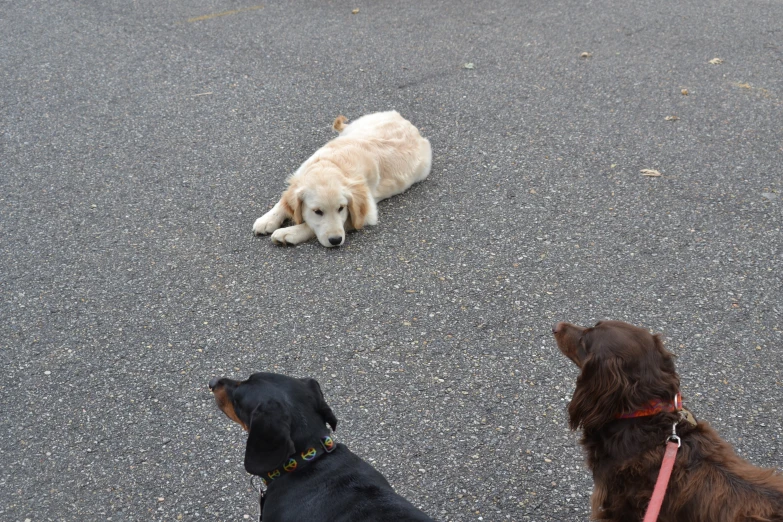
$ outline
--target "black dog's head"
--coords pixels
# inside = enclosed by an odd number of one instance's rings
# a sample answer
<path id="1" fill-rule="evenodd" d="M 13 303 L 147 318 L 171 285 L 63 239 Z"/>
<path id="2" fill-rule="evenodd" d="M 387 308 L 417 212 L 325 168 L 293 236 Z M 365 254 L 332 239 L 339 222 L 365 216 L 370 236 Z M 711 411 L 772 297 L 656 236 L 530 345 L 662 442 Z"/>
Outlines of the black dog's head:
<path id="1" fill-rule="evenodd" d="M 218 407 L 232 420 L 236 422 L 249 432 L 245 456 L 245 469 L 252 474 L 259 475 L 283 464 L 286 458 L 314 438 L 328 433 L 326 422 L 336 431 L 337 419 L 325 401 L 318 382 L 311 378 L 298 379 L 271 373 L 254 373 L 246 381 L 237 381 L 226 378 L 215 378 L 210 381 L 209 387 L 215 397 Z"/>
<path id="2" fill-rule="evenodd" d="M 659 336 L 650 334 L 647 330 L 619 321 L 601 321 L 591 328 L 585 328 L 562 322 L 554 326 L 553 331 L 559 349 L 581 369 L 574 394 L 568 409 L 571 429 L 583 428 L 586 432 L 600 428 L 615 419 L 618 414 L 638 410 L 654 399 L 672 400 L 679 389 L 679 378 L 675 370 L 673 355 L 664 348 Z"/>

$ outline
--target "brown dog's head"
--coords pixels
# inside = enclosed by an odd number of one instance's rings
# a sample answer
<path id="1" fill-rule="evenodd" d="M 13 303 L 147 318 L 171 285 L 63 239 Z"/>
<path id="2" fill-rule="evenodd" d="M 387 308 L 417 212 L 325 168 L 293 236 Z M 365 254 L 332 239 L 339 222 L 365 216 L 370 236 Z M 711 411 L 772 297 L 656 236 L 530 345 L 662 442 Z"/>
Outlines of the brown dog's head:
<path id="1" fill-rule="evenodd" d="M 337 419 L 325 401 L 318 382 L 314 379 L 298 379 L 271 373 L 255 373 L 243 382 L 224 378 L 213 378 L 208 385 L 215 397 L 218 407 L 232 420 L 249 432 L 244 462 L 246 471 L 257 476 L 282 465 L 286 458 L 316 437 L 328 434 L 327 423 L 336 431 Z"/>
<path id="2" fill-rule="evenodd" d="M 568 408 L 570 428 L 575 429 L 582 428 L 587 432 L 598 429 L 612 421 L 619 414 L 630 412 L 644 408 L 652 399 L 672 400 L 679 390 L 679 378 L 676 373 L 672 354 L 665 350 L 658 335 L 653 335 L 641 328 L 620 321 L 600 321 L 592 329 L 561 322 L 554 326 L 553 331 L 559 349 L 581 369 L 574 394 Z"/>

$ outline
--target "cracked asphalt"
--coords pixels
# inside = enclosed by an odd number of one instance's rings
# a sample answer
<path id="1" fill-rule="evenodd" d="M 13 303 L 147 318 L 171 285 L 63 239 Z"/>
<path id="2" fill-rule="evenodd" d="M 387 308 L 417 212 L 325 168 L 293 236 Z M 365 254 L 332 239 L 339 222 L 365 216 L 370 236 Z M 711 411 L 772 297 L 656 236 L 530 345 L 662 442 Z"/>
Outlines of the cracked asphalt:
<path id="1" fill-rule="evenodd" d="M 588 325 L 600 319 L 623 319 L 661 333 L 677 359 L 686 404 L 755 464 L 783 469 L 783 250 L 783 4 L 777 1 L 630 4 L 611 0 L 533 2 L 291 1 L 85 2 L 7 2 L 0 11 L 0 317 L 0 409 L 0 519 L 6 521 L 239 520 L 256 518 L 256 495 L 242 464 L 245 435 L 216 408 L 206 385 L 212 376 L 242 378 L 259 369 L 317 378 L 340 422 L 337 438 L 381 470 L 396 489 L 435 519 L 446 521 L 587 521 L 591 480 L 565 414 L 577 371 L 557 350 L 549 329 L 558 319 Z M 379 226 L 349 235 L 343 248 L 328 250 L 314 242 L 288 249 L 252 235 L 252 222 L 274 204 L 289 173 L 331 136 L 333 118 L 396 108 L 432 142 L 435 162 L 429 179 L 379 206 Z"/>

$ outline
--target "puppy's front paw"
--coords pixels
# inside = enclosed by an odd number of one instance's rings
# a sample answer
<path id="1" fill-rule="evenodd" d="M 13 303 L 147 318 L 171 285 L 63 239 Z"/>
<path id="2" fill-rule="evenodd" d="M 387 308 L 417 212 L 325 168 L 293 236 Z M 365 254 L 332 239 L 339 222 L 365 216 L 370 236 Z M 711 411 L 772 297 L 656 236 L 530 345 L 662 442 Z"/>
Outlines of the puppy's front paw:
<path id="1" fill-rule="evenodd" d="M 271 239 L 275 244 L 279 245 L 283 245 L 294 244 L 289 242 L 291 234 L 283 229 L 278 229 L 272 233 Z"/>
<path id="2" fill-rule="evenodd" d="M 271 238 L 274 243 L 280 245 L 295 245 L 306 241 L 314 237 L 314 234 L 307 224 L 298 225 L 281 228 L 273 232 Z"/>
<path id="3" fill-rule="evenodd" d="M 267 214 L 257 219 L 253 226 L 253 231 L 255 235 L 265 235 L 273 232 L 279 228 L 283 221 L 274 215 L 269 215 L 272 213 L 267 213 Z"/>

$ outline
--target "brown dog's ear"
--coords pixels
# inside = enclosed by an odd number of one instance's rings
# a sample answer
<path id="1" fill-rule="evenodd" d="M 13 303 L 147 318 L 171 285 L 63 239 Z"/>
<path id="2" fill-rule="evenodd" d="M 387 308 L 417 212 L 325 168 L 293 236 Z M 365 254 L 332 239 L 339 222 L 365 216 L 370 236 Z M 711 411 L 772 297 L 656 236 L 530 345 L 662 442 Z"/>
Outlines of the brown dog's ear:
<path id="1" fill-rule="evenodd" d="M 581 338 L 577 346 L 577 350 L 575 356 L 577 360 L 577 366 L 582 367 L 588 355 L 585 342 Z"/>
<path id="2" fill-rule="evenodd" d="M 363 228 L 368 213 L 370 209 L 370 198 L 372 197 L 365 183 L 361 182 L 356 182 L 349 185 L 350 194 L 349 211 L 353 226 L 357 231 Z"/>
<path id="3" fill-rule="evenodd" d="M 302 213 L 303 199 L 303 189 L 299 187 L 293 182 L 291 182 L 288 189 L 283 194 L 281 198 L 283 209 L 287 214 L 291 216 L 295 224 L 301 224 L 303 221 Z"/>
<path id="4" fill-rule="evenodd" d="M 656 334 L 652 336 L 657 352 L 657 357 L 654 371 L 646 373 L 645 378 L 651 382 L 647 383 L 648 388 L 652 388 L 656 396 L 667 397 L 672 397 L 680 391 L 680 381 L 675 366 L 674 361 L 675 355 L 665 349 L 660 335 Z"/>
<path id="5" fill-rule="evenodd" d="M 636 343 L 644 349 L 630 350 L 634 345 L 618 345 L 618 338 L 607 337 L 605 332 L 600 339 L 590 339 L 589 331 L 582 336 L 580 344 L 584 346 L 587 355 L 583 362 L 572 400 L 568 407 L 570 428 L 575 429 L 582 428 L 586 431 L 600 428 L 615 419 L 618 414 L 629 413 L 643 408 L 653 399 L 671 400 L 679 391 L 679 378 L 676 373 L 672 356 L 663 346 L 659 336 L 644 335 L 625 342 Z"/>
<path id="6" fill-rule="evenodd" d="M 296 451 L 291 436 L 291 416 L 279 401 L 272 399 L 259 405 L 253 412 L 251 418 L 244 462 L 245 468 L 248 473 L 255 475 L 261 475 L 276 468 L 284 463 L 286 458 Z"/>
<path id="7" fill-rule="evenodd" d="M 664 361 L 664 370 L 671 371 L 673 374 L 675 371 L 673 360 L 675 355 L 667 350 L 666 349 L 663 344 L 663 341 L 660 334 L 652 335 L 655 347 L 659 354 L 663 357 Z"/>
<path id="8" fill-rule="evenodd" d="M 570 429 L 575 430 L 581 427 L 587 432 L 601 427 L 612 421 L 618 413 L 628 410 L 625 394 L 629 387 L 629 382 L 623 368 L 623 361 L 619 358 L 611 355 L 607 357 L 594 353 L 589 353 L 583 363 L 574 394 L 568 408 Z"/>
<path id="9" fill-rule="evenodd" d="M 331 409 L 325 401 L 319 384 L 315 379 L 309 378 L 301 379 L 311 390 L 316 400 L 316 409 L 323 419 L 325 423 L 328 423 L 332 430 L 336 431 L 338 421 Z"/>

